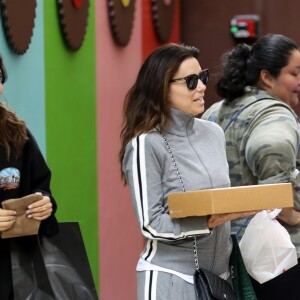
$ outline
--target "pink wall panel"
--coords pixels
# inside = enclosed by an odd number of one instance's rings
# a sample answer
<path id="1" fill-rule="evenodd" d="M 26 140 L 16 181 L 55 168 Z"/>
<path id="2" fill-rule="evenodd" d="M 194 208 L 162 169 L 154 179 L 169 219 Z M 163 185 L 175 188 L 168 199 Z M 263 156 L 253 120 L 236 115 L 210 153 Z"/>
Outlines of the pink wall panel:
<path id="1" fill-rule="evenodd" d="M 97 64 L 97 109 L 98 183 L 99 207 L 99 234 L 100 264 L 99 268 L 100 278 L 100 299 L 126 299 L 131 300 L 136 298 L 136 274 L 135 269 L 139 255 L 143 246 L 143 240 L 138 230 L 137 222 L 134 215 L 128 188 L 123 186 L 120 179 L 120 170 L 118 162 L 118 153 L 120 145 L 119 139 L 122 117 L 122 109 L 124 96 L 134 81 L 142 60 L 141 25 L 141 1 L 136 1 L 134 27 L 129 44 L 125 47 L 119 47 L 114 44 L 109 26 L 107 8 L 107 1 L 103 0 L 95 1 L 96 9 L 96 42 Z"/>

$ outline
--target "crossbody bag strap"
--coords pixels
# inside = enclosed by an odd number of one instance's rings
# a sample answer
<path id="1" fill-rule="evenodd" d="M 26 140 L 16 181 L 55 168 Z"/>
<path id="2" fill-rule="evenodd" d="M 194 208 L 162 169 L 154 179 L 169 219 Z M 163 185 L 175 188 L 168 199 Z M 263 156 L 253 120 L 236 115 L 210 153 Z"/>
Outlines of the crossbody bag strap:
<path id="1" fill-rule="evenodd" d="M 156 128 L 156 129 L 162 137 L 163 138 L 168 151 L 171 157 L 171 162 L 172 160 L 177 175 L 183 192 L 187 191 L 185 189 L 185 187 L 183 181 L 176 162 L 171 149 L 168 142 L 166 138 L 163 134 L 160 129 Z M 197 250 L 197 240 L 195 235 L 193 244 L 194 248 L 194 257 L 196 270 L 199 271 L 198 255 Z"/>
<path id="2" fill-rule="evenodd" d="M 224 132 L 226 132 L 226 131 L 230 125 L 234 122 L 243 111 L 252 105 L 260 101 L 265 100 L 272 100 L 273 98 L 264 97 L 264 98 L 257 99 L 256 101 L 252 102 L 245 106 L 235 113 L 231 119 L 230 120 L 226 127 L 224 128 Z"/>

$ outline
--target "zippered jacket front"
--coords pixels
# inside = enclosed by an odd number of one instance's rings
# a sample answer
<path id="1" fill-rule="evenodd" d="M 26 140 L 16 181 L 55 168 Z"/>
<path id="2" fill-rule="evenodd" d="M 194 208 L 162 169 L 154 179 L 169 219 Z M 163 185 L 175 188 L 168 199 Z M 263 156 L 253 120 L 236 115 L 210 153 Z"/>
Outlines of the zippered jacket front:
<path id="1" fill-rule="evenodd" d="M 177 172 L 163 138 L 156 129 L 133 138 L 126 147 L 123 163 L 123 171 L 131 192 L 131 196 L 135 212 L 141 232 L 146 239 L 146 245 L 140 257 L 153 264 L 189 275 L 193 274 L 195 269 L 193 237 L 197 235 L 197 245 L 199 265 L 219 275 L 228 271 L 229 259 L 231 251 L 230 222 L 210 230 L 207 224 L 207 217 L 191 217 L 175 219 L 170 218 L 167 200 L 168 194 L 182 191 Z M 175 109 L 171 109 L 171 121 L 164 135 L 169 145 L 184 184 L 186 191 L 230 187 L 228 164 L 225 152 L 225 140 L 223 131 L 217 124 L 199 119 Z"/>

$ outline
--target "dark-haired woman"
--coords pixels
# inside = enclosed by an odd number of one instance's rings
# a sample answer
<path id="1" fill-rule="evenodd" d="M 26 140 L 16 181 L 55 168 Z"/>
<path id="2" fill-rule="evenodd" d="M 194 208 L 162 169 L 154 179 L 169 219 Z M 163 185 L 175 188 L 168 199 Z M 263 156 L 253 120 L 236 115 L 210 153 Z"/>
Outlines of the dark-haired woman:
<path id="1" fill-rule="evenodd" d="M 223 72 L 216 86 L 218 94 L 225 99 L 213 105 L 203 114 L 202 118 L 218 123 L 225 131 L 227 157 L 229 164 L 230 177 L 232 186 L 293 182 L 294 187 L 294 208 L 283 209 L 279 217 L 285 227 L 289 231 L 292 241 L 296 247 L 299 259 L 300 255 L 300 181 L 299 171 L 300 153 L 300 132 L 299 120 L 293 109 L 299 103 L 300 83 L 300 52 L 294 41 L 287 37 L 279 34 L 268 34 L 259 39 L 251 47 L 245 44 L 240 44 L 225 54 L 223 58 Z M 261 285 L 254 280 L 254 286 L 258 299 L 290 299 L 299 299 L 300 265 L 298 265 L 272 280 Z M 242 218 L 241 220 L 232 222 L 232 230 L 241 237 L 248 221 Z"/>
<path id="2" fill-rule="evenodd" d="M 6 104 L 0 102 L 0 203 L 4 200 L 22 197 L 34 193 L 41 193 L 44 197 L 30 206 L 27 211 L 27 217 L 41 221 L 40 229 L 40 233 L 50 236 L 56 233 L 58 229 L 57 222 L 54 214 L 56 210 L 56 203 L 51 194 L 50 187 L 50 183 L 51 173 L 34 138 L 27 128 L 25 122 L 18 117 Z M 38 242 L 33 235 L 28 237 L 5 239 L 0 239 L 0 300 L 9 300 L 14 299 L 12 280 L 11 253 L 11 244 L 14 243 L 14 247 L 25 249 L 32 246 L 31 243 Z M 12 227 L 16 219 L 16 212 L 12 210 L 0 209 L 0 233 Z M 0 94 L 3 90 L 3 85 L 7 78 L 7 74 L 1 56 L 0 59 Z"/>
<path id="3" fill-rule="evenodd" d="M 193 282 L 193 274 L 195 270 L 195 254 L 200 266 L 229 281 L 229 259 L 232 247 L 230 236 L 230 220 L 245 215 L 238 213 L 174 219 L 170 218 L 167 200 L 168 194 L 175 192 L 226 187 L 230 186 L 225 150 L 224 134 L 218 125 L 194 117 L 204 111 L 204 96 L 208 79 L 208 70 L 203 70 L 197 59 L 199 49 L 177 44 L 166 44 L 153 51 L 142 65 L 135 83 L 127 95 L 124 107 L 124 121 L 121 139 L 120 162 L 122 166 L 122 175 L 131 190 L 131 195 L 141 233 L 146 239 L 146 245 L 141 254 L 137 267 L 138 289 L 138 299 L 177 300 L 187 300 L 196 299 Z"/>

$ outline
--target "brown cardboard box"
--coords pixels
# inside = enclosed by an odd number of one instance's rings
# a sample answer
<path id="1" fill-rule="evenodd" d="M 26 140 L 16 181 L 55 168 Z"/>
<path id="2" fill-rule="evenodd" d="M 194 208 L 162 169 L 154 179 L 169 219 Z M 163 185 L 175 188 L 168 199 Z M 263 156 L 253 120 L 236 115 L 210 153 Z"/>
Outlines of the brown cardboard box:
<path id="1" fill-rule="evenodd" d="M 214 214 L 236 212 L 240 212 L 256 210 L 269 209 L 288 207 L 293 207 L 293 191 L 291 183 L 283 183 L 279 184 L 255 185 L 223 188 L 174 193 L 168 195 L 168 201 L 169 211 L 171 218 L 179 218 L 191 216 L 202 216 Z"/>

